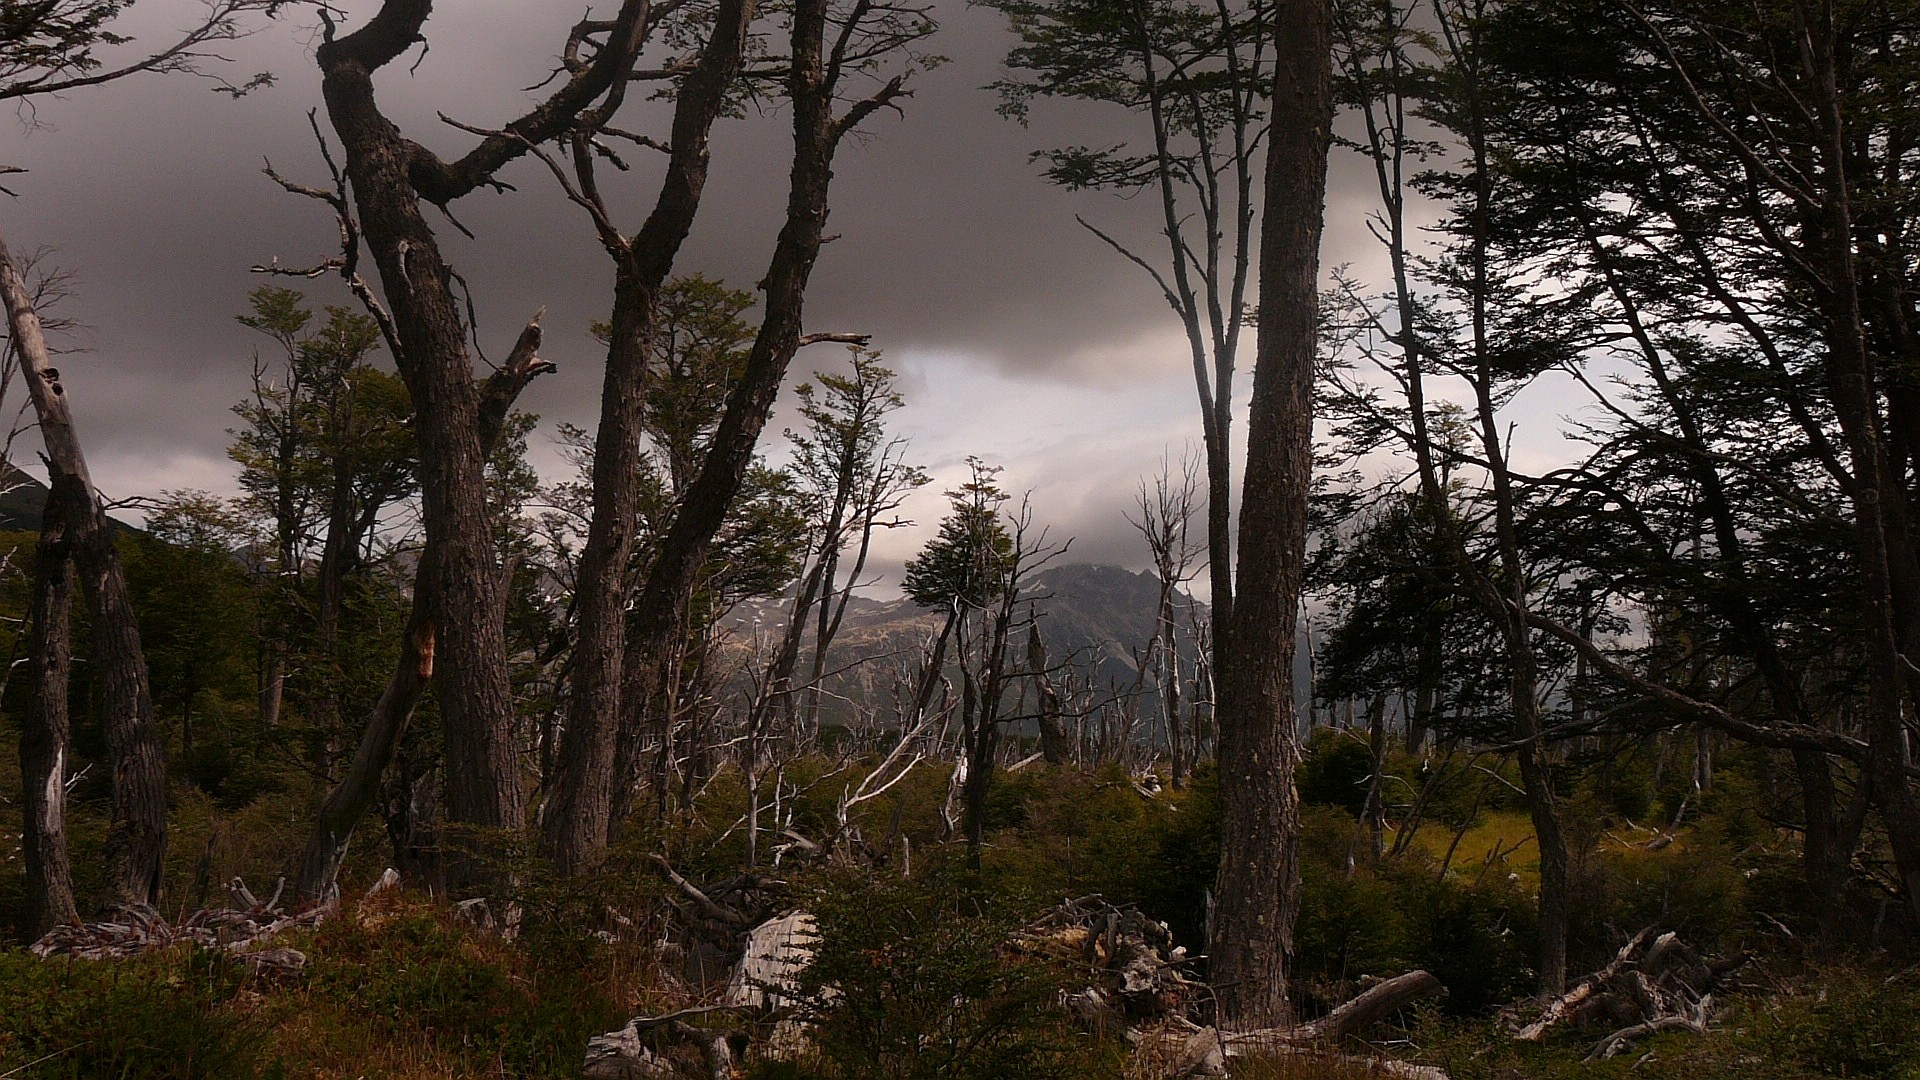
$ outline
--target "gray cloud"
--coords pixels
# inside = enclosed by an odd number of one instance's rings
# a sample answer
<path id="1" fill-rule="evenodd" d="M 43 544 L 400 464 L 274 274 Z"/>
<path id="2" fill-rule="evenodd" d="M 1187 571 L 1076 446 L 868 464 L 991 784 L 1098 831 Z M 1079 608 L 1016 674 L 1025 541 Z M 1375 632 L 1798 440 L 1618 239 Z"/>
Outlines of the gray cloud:
<path id="1" fill-rule="evenodd" d="M 957 481 L 969 451 L 1007 464 L 1009 485 L 1034 489 L 1038 513 L 1090 560 L 1141 563 L 1120 516 L 1139 477 L 1196 430 L 1188 365 L 1176 322 L 1143 274 L 1112 255 L 1072 221 L 1079 212 L 1145 245 L 1153 243 L 1151 209 L 1140 201 L 1062 192 L 1040 181 L 1027 153 L 1064 142 L 1120 142 L 1133 134 L 1124 118 L 1068 106 L 1040 110 L 1030 130 L 996 117 L 988 91 L 1010 39 L 994 14 L 949 2 L 935 48 L 953 61 L 917 78 L 904 117 L 878 116 L 862 145 L 842 151 L 829 230 L 842 236 L 823 255 L 808 302 L 812 329 L 870 331 L 902 370 L 914 406 L 899 418 L 940 473 L 936 489 Z M 234 71 L 275 70 L 279 85 L 230 102 L 190 78 L 147 79 L 84 91 L 37 107 L 41 130 L 0 130 L 0 161 L 29 167 L 0 216 L 14 248 L 50 245 L 82 281 L 66 312 L 89 325 L 88 353 L 68 359 L 68 380 L 99 482 L 115 496 L 180 486 L 231 487 L 224 450 L 230 405 L 246 393 L 252 337 L 231 319 L 262 279 L 247 270 L 255 262 L 309 263 L 329 254 L 335 235 L 325 207 L 284 194 L 259 173 L 265 158 L 290 177 L 319 183 L 325 176 L 304 114 L 320 102 L 309 31 L 278 23 L 233 47 Z M 562 369 L 533 386 L 524 404 L 552 420 L 591 423 L 600 365 L 585 326 L 605 308 L 609 270 L 585 220 L 535 162 L 521 162 L 506 172 L 517 193 L 474 195 L 453 208 L 478 239 L 442 227 L 450 258 L 472 284 L 485 345 L 497 356 L 536 306 L 550 307 L 548 354 Z M 431 46 L 410 76 L 403 61 L 380 74 L 381 99 L 409 134 L 451 155 L 472 140 L 434 119 L 440 110 L 470 124 L 500 124 L 526 105 L 521 89 L 544 78 L 576 5 L 498 1 L 450 6 L 428 24 Z M 768 115 L 727 122 L 717 133 L 709 200 L 680 266 L 746 285 L 762 275 L 785 193 L 786 116 Z M 1368 191 L 1356 162 L 1335 168 L 1328 264 L 1371 258 L 1358 217 Z M 625 221 L 637 224 L 652 175 L 644 161 L 620 188 Z M 153 39 L 186 4 L 139 5 Z M 335 280 L 310 283 L 316 303 L 348 303 Z M 892 536 L 882 554 L 895 566 L 919 538 Z M 941 507 L 932 491 L 914 509 L 929 526 Z M 838 358 L 803 354 L 796 375 Z M 376 5 L 360 0 L 346 6 L 359 18 Z"/>

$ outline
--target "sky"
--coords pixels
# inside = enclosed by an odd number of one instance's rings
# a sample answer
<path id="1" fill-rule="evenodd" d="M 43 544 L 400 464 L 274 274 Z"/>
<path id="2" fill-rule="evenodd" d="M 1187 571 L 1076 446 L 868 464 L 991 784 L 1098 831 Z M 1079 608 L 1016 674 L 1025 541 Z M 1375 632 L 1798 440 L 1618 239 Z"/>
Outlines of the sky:
<path id="1" fill-rule="evenodd" d="M 934 49 L 950 61 L 913 77 L 902 115 L 879 113 L 837 159 L 829 234 L 807 297 L 807 330 L 868 333 L 899 375 L 908 403 L 894 422 L 936 481 L 905 509 L 922 527 L 881 536 L 875 562 L 889 576 L 929 534 L 944 508 L 938 491 L 964 480 L 968 454 L 1004 467 L 1003 486 L 1032 494 L 1036 520 L 1073 545 L 1072 560 L 1144 567 L 1147 552 L 1123 519 L 1140 480 L 1199 442 L 1197 406 L 1181 327 L 1149 279 L 1076 224 L 1076 213 L 1143 247 L 1153 242 L 1150 200 L 1063 191 L 1044 182 L 1029 153 L 1065 144 L 1105 145 L 1139 138 L 1131 118 L 1082 106 L 1041 104 L 1027 129 L 997 116 L 991 83 L 1012 40 L 997 13 L 940 0 Z M 264 279 L 254 264 L 312 265 L 338 244 L 327 208 L 283 192 L 260 171 L 267 161 L 289 179 L 323 185 L 327 177 L 306 114 L 320 104 L 314 28 L 295 15 L 225 48 L 230 80 L 270 69 L 277 82 L 233 101 L 191 76 L 136 77 L 0 116 L 0 162 L 30 170 L 6 181 L 17 197 L 0 200 L 0 233 L 17 253 L 48 247 L 50 262 L 76 275 L 75 294 L 56 312 L 84 325 L 62 370 L 96 483 L 112 499 L 189 487 L 234 494 L 229 408 L 247 393 L 256 336 L 232 320 Z M 547 307 L 545 356 L 560 368 L 528 389 L 520 404 L 544 418 L 531 456 L 551 478 L 563 468 L 551 433 L 560 421 L 592 429 L 603 361 L 586 328 L 609 305 L 610 266 L 585 219 L 537 162 L 521 161 L 501 174 L 519 190 L 471 195 L 452 208 L 476 239 L 437 225 L 448 259 L 471 285 L 484 351 L 500 357 L 534 309 Z M 427 25 L 428 48 L 382 70 L 376 83 L 383 106 L 409 136 L 452 158 L 474 139 L 436 120 L 437 111 L 478 127 L 495 127 L 524 111 L 584 5 L 556 0 L 474 0 L 443 6 Z M 677 268 L 747 286 L 764 274 L 785 195 L 788 118 L 779 114 L 724 121 L 716 131 L 707 202 Z M 1362 163 L 1337 155 L 1330 179 L 1324 265 L 1376 266 L 1380 256 L 1363 223 L 1373 193 Z M 199 10 L 194 0 L 141 0 L 131 22 L 139 42 L 159 42 Z M 631 231 L 645 213 L 652 175 L 614 191 L 615 216 Z M 797 357 L 788 384 L 839 361 L 836 345 L 817 345 Z M 351 303 L 336 277 L 301 283 L 316 305 Z M 786 392 L 764 442 L 774 451 L 793 404 Z M 351 26 L 378 6 L 371 0 L 340 3 Z"/>

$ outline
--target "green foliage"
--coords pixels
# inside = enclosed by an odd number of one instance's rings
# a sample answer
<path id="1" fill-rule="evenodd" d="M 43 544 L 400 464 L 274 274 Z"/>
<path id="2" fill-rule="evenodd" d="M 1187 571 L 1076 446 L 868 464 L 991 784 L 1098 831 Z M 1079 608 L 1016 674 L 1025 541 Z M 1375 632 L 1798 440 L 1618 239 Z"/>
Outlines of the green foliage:
<path id="1" fill-rule="evenodd" d="M 324 923 L 315 936 L 309 991 L 314 1002 L 398 1035 L 423 1037 L 442 1050 L 482 1062 L 496 1062 L 505 1075 L 520 1077 L 576 1076 L 587 1038 L 620 1023 L 619 1009 L 571 963 L 550 967 L 518 957 L 506 943 L 479 938 L 443 910 L 404 901 L 385 907 L 347 912 Z"/>
<path id="2" fill-rule="evenodd" d="M 1303 814 L 1301 861 L 1304 888 L 1296 929 L 1295 977 L 1307 1006 L 1329 1008 L 1356 993 L 1364 976 L 1386 977 L 1421 967 L 1434 973 L 1448 989 L 1446 1008 L 1457 1015 L 1476 1015 L 1524 994 L 1532 978 L 1533 901 L 1505 874 L 1440 875 L 1432 862 L 1416 853 L 1375 866 L 1347 864 L 1355 849 L 1356 822 L 1337 808 L 1308 808 Z"/>
<path id="3" fill-rule="evenodd" d="M 819 1076 L 883 1080 L 959 1080 L 1020 1077 L 1036 1080 L 1085 1076 L 1085 1057 L 1095 1049 L 1090 1039 L 1075 1033 L 1059 1003 L 1062 975 L 1039 960 L 1011 953 L 1006 942 L 1027 914 L 1004 899 L 991 900 L 969 886 L 950 860 L 935 860 L 908 878 L 859 874 L 838 876 L 822 884 L 807 903 L 819 922 L 817 957 L 800 981 L 818 1023 Z"/>
<path id="4" fill-rule="evenodd" d="M 0 1074 L 49 1078 L 150 1080 L 255 1080 L 268 1066 L 265 1029 L 233 1006 L 245 978 L 238 962 L 219 953 L 176 950 L 131 961 L 42 960 L 23 953 L 0 953 Z"/>
<path id="5" fill-rule="evenodd" d="M 1769 997 L 1733 997 L 1706 1036 L 1675 1033 L 1645 1040 L 1628 1053 L 1604 1062 L 1583 1061 L 1598 1035 L 1570 1033 L 1540 1044 L 1521 1044 L 1492 1024 L 1460 1024 L 1429 1012 L 1414 1037 L 1423 1047 L 1422 1060 L 1441 1066 L 1456 1080 L 1689 1080 L 1701 1077 L 1737 1077 L 1741 1080 L 1812 1080 L 1833 1077 L 1909 1080 L 1920 1076 L 1920 1030 L 1911 1021 L 1920 1009 L 1920 992 L 1908 974 L 1892 976 L 1866 969 L 1842 967 L 1817 970 L 1781 986 Z"/>
<path id="6" fill-rule="evenodd" d="M 988 466 L 978 458 L 969 457 L 970 481 L 946 493 L 951 507 L 933 539 L 906 564 L 902 588 L 917 605 L 942 610 L 982 609 L 1000 594 L 1014 553 L 1013 540 L 1002 519 L 1001 508 L 1010 496 L 995 482 L 1000 468 Z"/>
<path id="7" fill-rule="evenodd" d="M 1322 728 L 1315 731 L 1304 752 L 1296 774 L 1296 782 L 1302 804 L 1341 807 L 1356 815 L 1363 811 L 1373 771 L 1372 753 L 1364 738 L 1329 728 Z"/>

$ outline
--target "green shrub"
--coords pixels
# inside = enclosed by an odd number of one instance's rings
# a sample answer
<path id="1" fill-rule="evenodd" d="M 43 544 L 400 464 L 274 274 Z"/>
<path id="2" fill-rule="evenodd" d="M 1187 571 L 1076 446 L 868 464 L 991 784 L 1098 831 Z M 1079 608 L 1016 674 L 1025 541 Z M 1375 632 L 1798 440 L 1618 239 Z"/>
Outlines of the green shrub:
<path id="1" fill-rule="evenodd" d="M 1065 974 L 1042 961 L 1012 953 L 1007 942 L 1025 914 L 1004 903 L 989 905 L 946 860 L 935 859 L 908 878 L 851 874 L 824 882 L 807 902 L 818 920 L 817 956 L 800 981 L 816 1023 L 817 1061 L 807 1066 L 766 1066 L 759 1076 L 828 1076 L 862 1080 L 982 1080 L 1089 1076 L 1088 1058 L 1098 1052 L 1091 1038 L 1075 1032 L 1059 1002 Z"/>
<path id="2" fill-rule="evenodd" d="M 1315 731 L 1302 756 L 1296 775 L 1300 799 L 1303 804 L 1341 807 L 1356 816 L 1363 810 L 1373 771 L 1372 753 L 1367 742 L 1353 733 L 1322 728 Z"/>
<path id="3" fill-rule="evenodd" d="M 365 915 L 354 911 L 326 921 L 316 934 L 309 988 L 312 1001 L 360 1023 L 393 1032 L 423 1034 L 444 1051 L 491 1063 L 514 1078 L 576 1075 L 588 1037 L 618 1025 L 624 1017 L 594 981 L 582 977 L 581 956 L 555 957 L 563 966 L 540 966 L 506 943 L 472 934 L 446 912 L 405 902 Z"/>
<path id="4" fill-rule="evenodd" d="M 113 1078 L 128 1080 L 252 1080 L 268 1074 L 265 1032 L 255 1020 L 231 1006 L 245 976 L 236 963 L 221 954 L 201 951 L 174 951 L 128 961 L 43 960 L 24 953 L 0 953 L 0 1075 L 32 1076 L 37 1080 Z"/>

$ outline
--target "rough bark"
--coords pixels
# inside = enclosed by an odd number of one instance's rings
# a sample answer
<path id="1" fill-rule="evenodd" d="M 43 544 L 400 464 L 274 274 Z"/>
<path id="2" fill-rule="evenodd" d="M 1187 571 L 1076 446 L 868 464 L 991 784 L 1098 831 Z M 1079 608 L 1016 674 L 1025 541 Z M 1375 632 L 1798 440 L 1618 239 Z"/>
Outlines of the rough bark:
<path id="1" fill-rule="evenodd" d="M 639 497 L 640 447 L 647 366 L 654 329 L 655 299 L 696 217 L 709 166 L 709 134 L 738 72 L 752 3 L 747 0 L 723 0 L 716 10 L 714 27 L 696 67 L 678 88 L 668 171 L 654 208 L 639 233 L 629 240 L 610 228 L 604 210 L 595 211 L 602 239 L 617 265 L 611 331 L 593 465 L 593 511 L 577 577 L 577 636 L 573 659 L 572 692 L 558 756 L 559 779 L 543 815 L 542 853 L 563 873 L 576 873 L 594 862 L 606 846 L 612 811 L 616 739 L 619 726 L 627 625 L 626 603 Z M 591 176 L 591 154 L 576 141 L 576 170 Z"/>
<path id="2" fill-rule="evenodd" d="M 75 581 L 62 509 L 49 504 L 45 509 L 40 541 L 36 554 L 27 654 L 35 699 L 25 713 L 19 749 L 24 803 L 22 845 L 27 881 L 26 928 L 35 938 L 55 925 L 79 922 L 66 837 L 66 763 L 70 737 L 68 698 L 71 658 L 70 617 Z"/>
<path id="3" fill-rule="evenodd" d="M 1217 680 L 1222 847 L 1211 954 L 1211 976 L 1223 1018 L 1242 1027 L 1281 1026 L 1290 1019 L 1286 977 L 1299 890 L 1296 720 L 1292 684 L 1297 612 L 1305 554 L 1306 514 L 1311 465 L 1312 389 L 1316 344 L 1318 265 L 1332 112 L 1329 5 L 1323 0 L 1305 0 L 1280 6 L 1275 27 L 1276 71 L 1261 241 L 1258 348 L 1250 401 L 1248 450 L 1242 497 L 1236 593 Z"/>
<path id="4" fill-rule="evenodd" d="M 620 736 L 616 739 L 613 819 L 617 824 L 631 806 L 633 780 L 638 776 L 646 711 L 656 702 L 676 636 L 683 634 L 686 612 L 708 552 L 743 481 L 786 371 L 801 342 L 805 291 L 823 241 L 834 155 L 842 137 L 872 112 L 892 102 L 902 91 L 898 76 L 838 117 L 833 111 L 841 64 L 837 48 L 828 64 L 826 0 L 799 0 L 793 11 L 788 89 L 793 118 L 793 154 L 785 219 L 762 285 L 766 296 L 763 319 L 700 468 L 661 543 L 638 596 L 622 674 Z M 664 713 L 655 727 L 655 737 L 665 740 Z"/>
<path id="5" fill-rule="evenodd" d="M 0 239 L 0 299 L 4 299 L 14 349 L 37 416 L 48 463 L 50 485 L 49 504 L 77 508 L 67 517 L 66 534 L 90 614 L 95 671 L 111 763 L 113 818 L 107 841 L 108 885 L 111 902 L 129 906 L 153 905 L 159 898 L 166 839 L 164 758 L 157 730 L 139 632 L 116 549 L 95 496 L 58 370 L 52 364 L 33 302 L 4 243 Z"/>
<path id="6" fill-rule="evenodd" d="M 335 881 L 355 828 L 378 798 L 384 776 L 412 714 L 433 673 L 436 639 L 434 612 L 438 580 L 429 563 L 422 561 L 416 569 L 410 614 L 395 666 L 383 691 L 369 715 L 347 771 L 323 799 L 296 878 L 296 894 L 312 902 L 330 899 L 335 893 Z M 541 338 L 538 315 L 523 332 L 503 367 L 480 387 L 480 432 L 484 449 L 496 445 L 514 399 L 532 379 L 555 368 L 536 355 Z"/>
<path id="7" fill-rule="evenodd" d="M 1038 706 L 1038 722 L 1041 738 L 1043 760 L 1049 765 L 1064 766 L 1072 763 L 1075 740 L 1062 715 L 1060 696 L 1048 672 L 1048 657 L 1039 633 L 1037 620 L 1030 619 L 1027 647 L 1028 669 L 1036 685 Z"/>
<path id="8" fill-rule="evenodd" d="M 347 37 L 329 35 L 316 52 L 327 114 L 345 152 L 346 170 L 364 239 L 379 273 L 395 336 L 395 360 L 415 408 L 425 542 L 423 561 L 440 585 L 432 621 L 442 662 L 437 682 L 445 749 L 447 818 L 472 856 L 450 861 L 454 884 L 482 879 L 500 836 L 521 829 L 526 811 L 516 751 L 503 622 L 505 582 L 491 535 L 479 401 L 459 307 L 450 289 L 450 273 L 420 206 L 422 199 L 441 207 L 482 185 L 504 164 L 567 130 L 582 111 L 627 77 L 644 22 L 645 0 L 626 0 L 596 55 L 535 108 L 449 164 L 403 136 L 376 103 L 372 75 L 417 43 L 432 0 L 388 0 L 371 19 Z"/>

